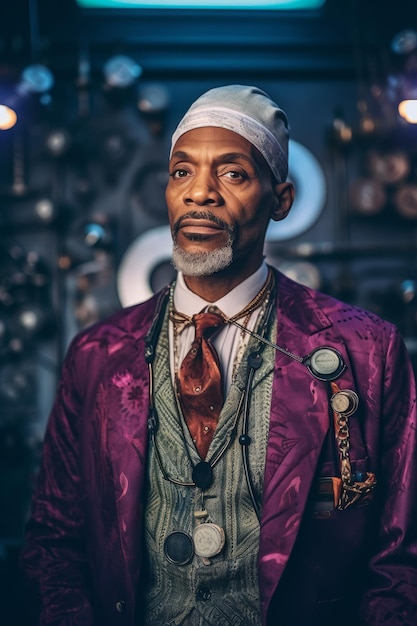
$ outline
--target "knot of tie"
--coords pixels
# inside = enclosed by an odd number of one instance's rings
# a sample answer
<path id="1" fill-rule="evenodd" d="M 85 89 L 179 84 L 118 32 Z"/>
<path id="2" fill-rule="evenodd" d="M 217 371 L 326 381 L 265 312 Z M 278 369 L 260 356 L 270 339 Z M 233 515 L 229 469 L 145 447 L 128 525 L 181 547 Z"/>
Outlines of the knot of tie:
<path id="1" fill-rule="evenodd" d="M 223 316 L 218 313 L 209 310 L 209 311 L 201 313 L 196 314 L 192 316 L 192 320 L 195 327 L 195 339 L 209 339 L 225 322 Z"/>
<path id="2" fill-rule="evenodd" d="M 192 319 L 195 326 L 195 338 L 178 371 L 178 396 L 185 420 L 201 457 L 205 459 L 223 404 L 223 393 L 220 366 L 218 355 L 210 340 L 214 333 L 220 329 L 225 323 L 223 316 L 219 313 L 209 310 L 208 312 L 195 314 Z"/>

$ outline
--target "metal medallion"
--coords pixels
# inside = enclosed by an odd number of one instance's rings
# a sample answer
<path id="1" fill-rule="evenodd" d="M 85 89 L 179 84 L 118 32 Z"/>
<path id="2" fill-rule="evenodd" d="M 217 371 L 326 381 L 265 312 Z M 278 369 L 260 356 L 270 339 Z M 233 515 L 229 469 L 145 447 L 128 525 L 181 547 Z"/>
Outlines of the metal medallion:
<path id="1" fill-rule="evenodd" d="M 164 543 L 164 552 L 167 560 L 173 564 L 180 566 L 185 565 L 190 562 L 194 554 L 194 550 L 193 541 L 190 535 L 182 531 L 174 531 L 167 536 Z"/>
<path id="2" fill-rule="evenodd" d="M 331 397 L 330 401 L 333 411 L 346 417 L 350 416 L 357 410 L 359 403 L 359 399 L 357 395 L 354 391 L 350 390 L 340 390 Z"/>
<path id="3" fill-rule="evenodd" d="M 318 348 L 308 355 L 304 361 L 311 373 L 320 380 L 333 380 L 340 376 L 340 375 L 346 368 L 341 355 L 336 349 L 327 347 Z"/>
<path id="4" fill-rule="evenodd" d="M 221 552 L 225 543 L 225 535 L 223 529 L 217 525 L 209 522 L 198 525 L 194 530 L 193 536 L 195 552 L 198 556 L 205 558 L 210 558 L 215 556 Z"/>

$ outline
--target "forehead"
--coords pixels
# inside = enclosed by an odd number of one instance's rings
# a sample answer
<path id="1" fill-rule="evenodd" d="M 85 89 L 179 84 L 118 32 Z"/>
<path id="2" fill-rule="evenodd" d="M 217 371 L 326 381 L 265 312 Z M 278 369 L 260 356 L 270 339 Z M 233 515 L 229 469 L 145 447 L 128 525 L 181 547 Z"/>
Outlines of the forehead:
<path id="1" fill-rule="evenodd" d="M 191 130 L 181 135 L 175 144 L 172 151 L 173 156 L 177 151 L 192 152 L 196 151 L 200 152 L 208 149 L 222 153 L 236 152 L 252 158 L 256 158 L 255 153 L 259 154 L 257 149 L 248 141 L 245 138 L 234 132 L 226 129 L 214 127 L 204 127 Z"/>
<path id="2" fill-rule="evenodd" d="M 213 161 L 220 160 L 224 157 L 228 160 L 233 156 L 233 161 L 238 160 L 240 155 L 247 163 L 251 163 L 258 173 L 269 177 L 272 173 L 269 166 L 262 155 L 256 147 L 243 137 L 236 133 L 227 129 L 212 127 L 203 127 L 188 131 L 180 136 L 173 147 L 171 159 L 180 157 L 182 159 L 191 159 L 196 161 L 207 157 Z"/>

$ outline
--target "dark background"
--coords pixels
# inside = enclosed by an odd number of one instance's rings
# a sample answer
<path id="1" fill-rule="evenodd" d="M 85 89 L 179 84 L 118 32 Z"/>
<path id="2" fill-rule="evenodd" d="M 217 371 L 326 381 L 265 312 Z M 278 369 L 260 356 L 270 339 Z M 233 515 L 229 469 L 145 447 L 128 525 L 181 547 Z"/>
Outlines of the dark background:
<path id="1" fill-rule="evenodd" d="M 76 332 L 124 305 L 142 299 L 172 277 L 164 195 L 170 134 L 190 103 L 207 88 L 229 83 L 254 84 L 266 90 L 288 112 L 294 141 L 289 173 L 299 191 L 291 220 L 269 231 L 266 252 L 268 260 L 296 279 L 371 310 L 399 325 L 415 367 L 417 363 L 417 126 L 404 122 L 397 113 L 397 104 L 403 96 L 417 97 L 417 10 L 417 4 L 404 0 L 393 2 L 328 0 L 321 10 L 292 12 L 206 10 L 82 11 L 70 0 L 16 0 L 2 4 L 0 18 L 0 99 L 15 106 L 19 115 L 16 127 L 0 132 L 0 620 L 3 626 L 32 626 L 33 601 L 18 571 L 18 558 L 45 427 L 65 349 Z M 108 62 L 121 54 L 134 64 L 125 87 L 114 85 L 118 74 L 109 72 Z M 34 66 L 49 80 L 29 89 L 24 71 Z"/>

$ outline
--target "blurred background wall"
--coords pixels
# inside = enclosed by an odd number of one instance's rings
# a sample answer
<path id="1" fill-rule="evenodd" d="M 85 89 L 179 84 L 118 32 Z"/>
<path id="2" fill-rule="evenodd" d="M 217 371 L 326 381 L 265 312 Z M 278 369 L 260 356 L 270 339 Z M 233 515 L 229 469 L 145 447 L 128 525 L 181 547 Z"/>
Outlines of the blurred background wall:
<path id="1" fill-rule="evenodd" d="M 297 280 L 364 307 L 396 323 L 405 338 L 415 369 L 417 365 L 417 112 L 417 35 L 417 4 L 404 0 L 383 3 L 371 0 L 317 0 L 315 8 L 274 10 L 183 8 L 89 8 L 72 0 L 12 0 L 1 3 L 0 24 L 0 572 L 1 624 L 31 626 L 31 602 L 22 583 L 17 564 L 45 427 L 65 350 L 75 333 L 123 306 L 143 300 L 173 277 L 164 194 L 171 131 L 191 102 L 206 89 L 228 83 L 254 84 L 266 90 L 288 113 L 291 125 L 290 176 L 297 188 L 295 206 L 287 220 L 269 227 L 266 250 L 267 260 Z"/>

